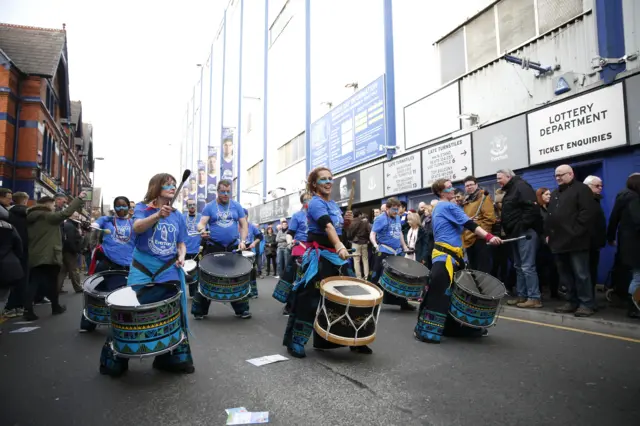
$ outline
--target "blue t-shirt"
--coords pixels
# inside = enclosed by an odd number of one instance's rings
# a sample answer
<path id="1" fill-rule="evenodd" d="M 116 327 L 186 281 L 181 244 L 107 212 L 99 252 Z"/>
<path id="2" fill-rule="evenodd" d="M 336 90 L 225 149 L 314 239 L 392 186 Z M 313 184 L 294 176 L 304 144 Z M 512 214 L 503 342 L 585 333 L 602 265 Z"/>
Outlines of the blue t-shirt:
<path id="1" fill-rule="evenodd" d="M 114 263 L 121 266 L 130 266 L 132 259 L 132 254 L 135 247 L 135 236 L 133 232 L 133 220 L 126 218 L 116 218 L 104 216 L 96 220 L 96 224 L 102 229 L 109 230 L 111 234 L 104 234 L 102 245 L 105 255 Z"/>
<path id="2" fill-rule="evenodd" d="M 397 214 L 393 219 L 386 213 L 381 213 L 374 221 L 371 231 L 376 233 L 376 238 L 379 245 L 378 250 L 383 253 L 394 254 L 392 255 L 398 254 L 402 246 L 401 243 L 402 230 L 401 219 Z M 388 248 L 383 246 L 389 246 L 393 251 Z"/>
<path id="3" fill-rule="evenodd" d="M 248 230 L 247 237 L 245 242 L 247 246 L 247 247 L 251 244 L 262 235 L 258 227 L 257 227 L 252 223 L 248 223 Z M 260 252 L 255 249 L 257 248 L 255 248 L 251 250 L 255 253 L 259 253 Z M 259 243 L 257 246 L 259 250 Z"/>
<path id="4" fill-rule="evenodd" d="M 338 236 L 342 235 L 344 222 L 340 208 L 335 201 L 326 201 L 315 194 L 308 205 L 307 217 L 308 233 L 327 235 L 326 231 L 318 224 L 318 220 L 322 217 L 327 215 L 329 216 L 336 231 Z"/>
<path id="5" fill-rule="evenodd" d="M 187 237 L 186 244 L 187 254 L 198 254 L 201 241 L 201 236 L 197 229 L 197 226 L 200 220 L 202 215 L 200 213 L 196 213 L 194 216 L 190 216 L 187 211 L 184 215 L 185 223 L 186 221 Z"/>
<path id="6" fill-rule="evenodd" d="M 293 215 L 289 224 L 289 230 L 290 230 L 295 232 L 294 238 L 296 241 L 305 242 L 307 241 L 307 234 L 308 230 L 307 219 L 307 211 L 303 210 L 300 210 Z"/>
<path id="7" fill-rule="evenodd" d="M 163 218 L 153 226 L 141 234 L 137 234 L 135 245 L 138 250 L 149 254 L 165 262 L 175 258 L 177 254 L 177 244 L 187 242 L 187 232 L 186 223 L 182 214 L 175 210 L 167 218 Z M 156 213 L 160 209 L 149 207 L 143 202 L 136 204 L 134 212 L 133 221 L 146 218 Z M 175 276 L 166 280 L 178 280 L 179 277 L 176 269 Z"/>
<path id="8" fill-rule="evenodd" d="M 435 243 L 442 242 L 450 245 L 454 247 L 462 247 L 462 241 L 463 225 L 470 219 L 459 206 L 450 202 L 439 201 L 435 206 L 432 213 L 432 223 Z M 443 262 L 447 259 L 445 255 L 434 258 L 432 262 Z"/>
<path id="9" fill-rule="evenodd" d="M 208 222 L 211 240 L 226 247 L 239 239 L 239 229 L 238 227 L 239 219 L 246 218 L 242 206 L 237 202 L 231 199 L 227 205 L 219 205 L 217 199 L 206 205 L 201 216 L 209 216 Z"/>

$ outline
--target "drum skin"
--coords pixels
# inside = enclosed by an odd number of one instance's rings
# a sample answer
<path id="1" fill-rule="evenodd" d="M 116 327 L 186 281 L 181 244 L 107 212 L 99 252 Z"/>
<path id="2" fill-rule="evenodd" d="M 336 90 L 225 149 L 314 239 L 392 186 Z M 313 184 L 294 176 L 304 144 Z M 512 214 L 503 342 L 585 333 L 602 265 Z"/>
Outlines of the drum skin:
<path id="1" fill-rule="evenodd" d="M 456 273 L 451 289 L 451 300 L 449 312 L 452 318 L 461 324 L 468 327 L 482 329 L 495 325 L 501 300 L 506 292 L 504 285 L 496 278 L 482 272 L 470 270 L 464 270 Z M 470 277 L 474 281 L 468 281 Z"/>
<path id="2" fill-rule="evenodd" d="M 112 349 L 120 357 L 139 357 L 156 356 L 171 351 L 181 343 L 185 337 L 182 330 L 180 297 L 182 292 L 175 288 L 176 293 L 168 299 L 144 305 L 134 306 L 124 306 L 111 303 L 118 297 L 117 292 L 134 292 L 129 286 L 113 293 L 106 299 L 110 309 L 112 336 Z"/>
<path id="3" fill-rule="evenodd" d="M 106 326 L 110 325 L 109 309 L 106 303 L 106 297 L 113 291 L 126 286 L 128 273 L 125 271 L 105 271 L 87 277 L 83 283 L 83 289 L 84 303 L 83 314 L 85 318 L 93 324 Z"/>
<path id="4" fill-rule="evenodd" d="M 199 267 L 199 283 L 198 290 L 202 296 L 212 301 L 221 302 L 232 302 L 244 299 L 250 294 L 251 290 L 250 278 L 252 267 L 252 262 L 241 255 L 232 253 L 215 253 L 207 255 L 200 260 Z"/>
<path id="5" fill-rule="evenodd" d="M 320 283 L 321 295 L 324 299 L 319 306 L 314 325 L 314 329 L 320 336 L 333 343 L 348 346 L 360 346 L 372 343 L 376 336 L 377 320 L 382 301 L 383 293 L 374 285 L 365 281 L 348 277 L 332 277 L 324 280 Z M 323 289 L 324 284 L 337 280 L 345 284 L 358 283 L 363 286 L 373 287 L 378 294 L 367 300 L 351 301 L 350 305 L 348 298 L 340 297 Z M 332 325 L 328 334 L 329 323 L 338 320 Z M 356 328 L 363 326 L 360 330 L 356 333 Z M 324 302 L 324 310 L 322 308 Z"/>
<path id="6" fill-rule="evenodd" d="M 383 260 L 384 269 L 379 281 L 379 284 L 383 289 L 396 296 L 409 299 L 414 298 L 419 298 L 427 282 L 429 271 L 426 267 L 418 262 L 398 256 L 390 256 Z"/>

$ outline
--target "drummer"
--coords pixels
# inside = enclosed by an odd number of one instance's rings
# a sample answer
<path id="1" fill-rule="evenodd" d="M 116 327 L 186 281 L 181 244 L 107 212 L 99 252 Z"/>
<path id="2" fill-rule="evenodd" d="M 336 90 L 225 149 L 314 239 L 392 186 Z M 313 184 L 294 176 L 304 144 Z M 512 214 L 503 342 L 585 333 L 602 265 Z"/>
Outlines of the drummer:
<path id="1" fill-rule="evenodd" d="M 347 211 L 343 217 L 339 207 L 331 198 L 333 179 L 331 171 L 324 167 L 318 167 L 309 174 L 307 181 L 307 192 L 313 195 L 308 204 L 307 218 L 308 230 L 308 246 L 302 266 L 302 275 L 294 284 L 294 292 L 291 311 L 285 333 L 283 343 L 292 356 L 302 358 L 306 356 L 305 346 L 313 331 L 314 337 L 313 346 L 317 349 L 330 349 L 342 346 L 327 341 L 315 332 L 313 324 L 320 299 L 319 283 L 325 278 L 340 275 L 354 276 L 347 260 L 348 252 L 341 240 L 343 236 L 343 227 L 349 225 L 353 217 L 351 211 Z M 365 354 L 371 354 L 372 350 L 366 346 L 349 347 L 352 351 Z"/>
<path id="2" fill-rule="evenodd" d="M 201 214 L 196 211 L 197 204 L 195 198 L 191 197 L 187 199 L 187 212 L 184 213 L 184 217 L 187 229 L 187 236 L 186 247 L 187 249 L 186 260 L 196 259 L 200 252 L 202 237 L 200 233 L 197 229 L 197 226 L 201 219 Z M 192 298 L 197 291 L 197 283 L 189 284 L 189 294 Z"/>
<path id="3" fill-rule="evenodd" d="M 104 216 L 97 219 L 92 226 L 103 233 L 102 250 L 97 250 L 95 254 L 97 263 L 95 268 L 94 273 L 98 273 L 106 271 L 128 271 L 132 260 L 132 256 L 135 246 L 132 221 L 129 215 L 130 202 L 127 197 L 121 196 L 115 198 L 113 203 L 115 212 L 115 217 Z M 83 313 L 81 317 L 80 331 L 86 331 L 90 332 L 96 329 L 96 325 L 85 318 Z"/>
<path id="4" fill-rule="evenodd" d="M 298 265 L 307 248 L 308 228 L 307 222 L 308 204 L 312 197 L 308 192 L 304 192 L 300 197 L 300 202 L 302 207 L 298 212 L 294 213 L 289 224 L 286 236 L 288 245 L 293 246 L 291 250 L 291 258 L 286 267 L 284 275 L 279 280 L 286 282 L 286 287 L 291 287 L 296 278 L 298 270 Z M 289 293 L 289 297 L 283 309 L 283 315 L 289 315 L 291 306 L 291 301 L 292 293 Z"/>
<path id="5" fill-rule="evenodd" d="M 393 197 L 388 199 L 385 205 L 387 209 L 381 213 L 374 221 L 370 236 L 370 240 L 375 250 L 377 251 L 374 257 L 374 262 L 369 281 L 377 285 L 384 270 L 383 260 L 389 256 L 396 256 L 408 251 L 402 231 L 402 226 L 400 214 L 401 208 L 401 202 L 396 198 Z M 384 293 L 383 303 L 391 305 L 399 305 L 401 310 L 406 311 L 414 311 L 415 307 L 409 304 L 407 299 L 396 296 L 383 289 Z"/>
<path id="6" fill-rule="evenodd" d="M 217 198 L 212 202 L 206 205 L 198 226 L 198 231 L 202 233 L 205 240 L 204 254 L 223 252 L 231 252 L 235 250 L 246 250 L 245 242 L 248 234 L 248 226 L 243 207 L 237 202 L 230 199 L 232 182 L 224 178 L 217 184 Z M 210 301 L 197 292 L 193 299 L 191 312 L 198 321 L 208 314 Z M 243 319 L 250 319 L 249 303 L 248 299 L 230 303 L 236 316 Z"/>
<path id="7" fill-rule="evenodd" d="M 432 255 L 433 263 L 431 271 L 429 289 L 420 306 L 417 324 L 414 331 L 414 336 L 419 340 L 426 343 L 440 343 L 442 335 L 451 336 L 463 336 L 486 335 L 486 330 L 478 330 L 460 325 L 448 315 L 450 304 L 450 287 L 453 281 L 454 273 L 458 270 L 464 268 L 462 241 L 462 234 L 465 229 L 475 233 L 476 237 L 483 238 L 489 245 L 498 245 L 502 243 L 501 239 L 487 232 L 470 219 L 454 201 L 455 195 L 451 181 L 444 179 L 439 179 L 432 184 L 432 192 L 440 198 L 432 213 L 432 220 L 435 244 Z"/>
<path id="8" fill-rule="evenodd" d="M 185 221 L 181 214 L 170 205 L 176 191 L 176 179 L 168 173 L 154 175 L 149 182 L 148 189 L 143 201 L 135 205 L 133 220 L 133 231 L 136 235 L 134 252 L 127 284 L 134 287 L 140 304 L 147 304 L 164 300 L 172 295 L 165 286 L 154 286 L 153 284 L 170 283 L 180 287 L 182 291 L 182 324 L 188 334 L 185 279 L 182 267 L 185 262 L 187 233 Z M 154 357 L 153 368 L 178 373 L 191 373 L 195 372 L 188 339 L 184 339 L 173 351 Z M 100 361 L 100 373 L 112 376 L 119 376 L 128 369 L 128 359 L 118 357 L 111 349 L 109 336 L 102 350 Z"/>
<path id="9" fill-rule="evenodd" d="M 248 250 L 252 250 L 254 254 L 254 259 L 253 266 L 250 277 L 251 290 L 250 297 L 253 298 L 258 298 L 257 277 L 258 273 L 257 269 L 258 265 L 258 259 L 257 259 L 260 243 L 263 238 L 263 234 L 258 227 L 249 221 L 249 214 L 247 209 L 243 209 L 248 225 L 247 238 L 245 244 Z"/>

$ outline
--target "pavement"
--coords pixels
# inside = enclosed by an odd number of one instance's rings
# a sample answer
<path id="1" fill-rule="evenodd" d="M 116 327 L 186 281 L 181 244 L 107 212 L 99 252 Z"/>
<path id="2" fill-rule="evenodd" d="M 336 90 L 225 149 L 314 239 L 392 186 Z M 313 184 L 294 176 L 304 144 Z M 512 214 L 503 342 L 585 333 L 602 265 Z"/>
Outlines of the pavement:
<path id="1" fill-rule="evenodd" d="M 276 281 L 270 278 L 259 281 L 260 298 L 251 302 L 252 320 L 235 319 L 229 306 L 213 303 L 209 318 L 191 322 L 194 337 L 191 342 L 196 371 L 193 375 L 177 376 L 152 370 L 151 360 L 131 361 L 129 372 L 116 380 L 98 374 L 99 355 L 107 329 L 88 334 L 77 332 L 83 296 L 72 294 L 61 297 L 70 310 L 64 315 L 51 317 L 48 305 L 36 307 L 41 319 L 32 325 L 41 327 L 29 333 L 13 334 L 9 331 L 25 326 L 12 319 L 0 325 L 5 332 L 0 337 L 0 424 L 10 426 L 225 425 L 225 408 L 243 406 L 252 411 L 269 411 L 271 425 L 563 425 L 637 425 L 640 417 L 640 340 L 624 335 L 606 325 L 592 322 L 585 329 L 578 323 L 567 326 L 518 317 L 510 311 L 503 311 L 503 317 L 486 338 L 450 339 L 437 346 L 418 342 L 411 336 L 417 315 L 384 306 L 380 317 L 373 355 L 356 355 L 344 348 L 321 353 L 308 347 L 308 357 L 254 368 L 246 359 L 278 353 L 289 357 L 281 342 L 287 318 L 281 315 L 282 305 L 270 296 Z"/>

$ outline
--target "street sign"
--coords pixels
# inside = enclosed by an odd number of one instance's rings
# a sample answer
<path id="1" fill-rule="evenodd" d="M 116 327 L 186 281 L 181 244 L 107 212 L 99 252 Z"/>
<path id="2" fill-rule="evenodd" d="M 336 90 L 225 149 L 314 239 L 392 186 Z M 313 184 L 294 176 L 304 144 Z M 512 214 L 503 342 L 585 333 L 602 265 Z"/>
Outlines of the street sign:
<path id="1" fill-rule="evenodd" d="M 425 188 L 431 186 L 433 182 L 439 179 L 448 179 L 453 182 L 462 180 L 467 176 L 473 174 L 472 163 L 471 136 L 467 135 L 460 138 L 440 143 L 429 147 L 422 151 L 423 162 L 424 166 L 423 171 L 423 180 Z"/>
<path id="2" fill-rule="evenodd" d="M 396 159 L 389 162 L 384 163 L 385 190 L 383 195 L 388 196 L 401 193 L 415 191 L 421 189 L 421 174 L 420 170 L 421 166 L 420 155 L 419 151 Z"/>

